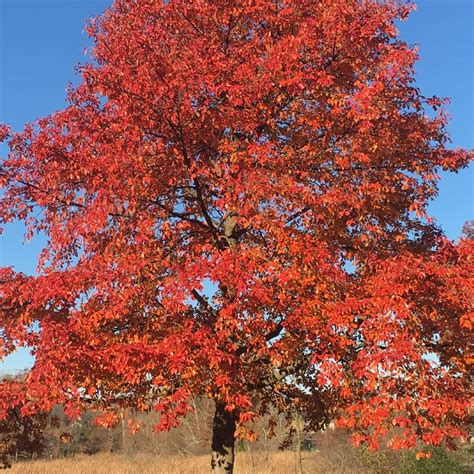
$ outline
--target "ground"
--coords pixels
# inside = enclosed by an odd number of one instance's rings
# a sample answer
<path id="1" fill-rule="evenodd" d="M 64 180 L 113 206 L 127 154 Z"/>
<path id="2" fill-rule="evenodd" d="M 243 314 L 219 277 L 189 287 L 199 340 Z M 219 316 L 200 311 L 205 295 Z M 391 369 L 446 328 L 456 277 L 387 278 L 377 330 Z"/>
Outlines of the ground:
<path id="1" fill-rule="evenodd" d="M 72 458 L 16 463 L 10 473 L 14 474 L 152 474 L 193 474 L 208 473 L 210 469 L 210 456 L 196 456 L 192 457 L 178 456 L 155 457 L 148 455 L 139 455 L 131 457 L 112 454 L 100 454 L 92 456 L 80 456 Z M 290 474 L 296 472 L 296 458 L 293 452 L 270 453 L 267 464 L 263 453 L 237 453 L 235 474 Z M 350 466 L 332 466 L 317 453 L 304 452 L 303 463 L 304 472 L 313 473 L 347 472 L 356 473 Z"/>

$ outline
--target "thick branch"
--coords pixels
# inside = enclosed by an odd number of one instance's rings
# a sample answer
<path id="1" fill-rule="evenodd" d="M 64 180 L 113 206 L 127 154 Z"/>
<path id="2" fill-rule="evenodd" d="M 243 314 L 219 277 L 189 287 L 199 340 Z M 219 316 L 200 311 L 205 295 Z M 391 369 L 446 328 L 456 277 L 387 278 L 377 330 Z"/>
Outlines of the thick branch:
<path id="1" fill-rule="evenodd" d="M 312 354 L 306 354 L 301 358 L 289 365 L 284 368 L 275 368 L 268 374 L 261 379 L 260 383 L 256 384 L 249 384 L 248 387 L 251 390 L 260 390 L 274 385 L 291 375 L 293 375 L 305 365 L 311 362 Z"/>
<path id="2" fill-rule="evenodd" d="M 277 324 L 277 325 L 273 330 L 268 333 L 265 337 L 266 342 L 268 342 L 280 335 L 284 328 L 283 324 L 281 322 Z M 249 347 L 250 346 L 246 345 L 238 349 L 235 353 L 236 356 L 240 356 L 244 354 L 248 351 Z"/>
<path id="3" fill-rule="evenodd" d="M 197 290 L 193 289 L 191 292 L 192 294 L 195 298 L 206 311 L 216 320 L 218 315 L 216 311 L 209 303 Z"/>

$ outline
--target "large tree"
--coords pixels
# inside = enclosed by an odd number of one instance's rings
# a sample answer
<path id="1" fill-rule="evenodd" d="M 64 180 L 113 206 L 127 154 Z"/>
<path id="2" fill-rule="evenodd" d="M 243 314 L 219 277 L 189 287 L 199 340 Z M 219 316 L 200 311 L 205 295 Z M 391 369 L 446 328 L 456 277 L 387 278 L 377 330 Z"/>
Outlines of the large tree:
<path id="1" fill-rule="evenodd" d="M 1 336 L 3 356 L 23 344 L 31 348 L 36 359 L 21 389 L 6 381 L 0 396 L 2 413 L 20 406 L 25 417 L 62 403 L 71 417 L 88 408 L 103 409 L 102 424 L 113 423 L 120 408 L 161 411 L 160 430 L 174 426 L 188 410 L 191 397 L 204 395 L 215 400 L 212 466 L 215 472 L 232 472 L 235 435 L 245 435 L 245 423 L 272 407 L 298 409 L 315 428 L 335 418 L 356 432 L 355 439 L 376 447 L 379 438 L 393 432 L 388 444 L 395 448 L 413 446 L 418 438 L 429 444 L 454 441 L 467 414 L 469 347 L 472 318 L 473 275 L 472 238 L 450 243 L 426 214 L 427 203 L 436 196 L 439 169 L 456 171 L 469 163 L 471 152 L 448 149 L 444 100 L 424 97 L 413 82 L 417 50 L 400 40 L 394 23 L 407 16 L 411 7 L 393 0 L 118 0 L 101 16 L 89 22 L 87 30 L 94 40 L 91 63 L 80 67 L 82 82 L 69 90 L 69 106 L 15 133 L 1 129 L 11 151 L 1 164 L 0 219 L 24 221 L 31 236 L 40 233 L 47 237 L 34 277 L 3 268 L 1 278 Z"/>

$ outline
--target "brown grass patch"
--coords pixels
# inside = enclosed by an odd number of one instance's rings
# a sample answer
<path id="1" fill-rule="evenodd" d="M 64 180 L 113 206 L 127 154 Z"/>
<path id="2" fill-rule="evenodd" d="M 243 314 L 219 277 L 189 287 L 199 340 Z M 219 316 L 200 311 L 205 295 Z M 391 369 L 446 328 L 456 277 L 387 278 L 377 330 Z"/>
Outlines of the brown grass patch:
<path id="1" fill-rule="evenodd" d="M 206 473 L 210 471 L 210 456 L 154 456 L 142 454 L 130 457 L 116 454 L 99 454 L 91 456 L 79 456 L 71 458 L 16 463 L 10 473 L 15 474 L 157 474 L 193 474 Z M 293 452 L 282 452 L 270 453 L 266 462 L 263 452 L 256 452 L 252 453 L 236 453 L 235 474 L 261 474 L 265 473 L 288 474 L 296 472 L 296 459 Z M 338 472 L 318 453 L 305 452 L 303 456 L 303 467 L 305 473 L 323 473 Z"/>

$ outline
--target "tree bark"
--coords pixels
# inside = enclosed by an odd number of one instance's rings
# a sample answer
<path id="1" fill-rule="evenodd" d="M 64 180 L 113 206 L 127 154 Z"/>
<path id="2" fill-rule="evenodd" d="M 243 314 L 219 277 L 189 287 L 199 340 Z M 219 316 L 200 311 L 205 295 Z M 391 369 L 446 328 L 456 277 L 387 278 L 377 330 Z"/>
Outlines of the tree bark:
<path id="1" fill-rule="evenodd" d="M 225 404 L 216 401 L 216 408 L 213 423 L 212 446 L 212 452 L 211 467 L 212 473 L 227 474 L 232 474 L 234 465 L 234 447 L 235 441 L 236 419 L 235 413 L 225 410 Z"/>
<path id="2" fill-rule="evenodd" d="M 301 453 L 304 430 L 304 422 L 301 415 L 297 414 L 294 421 L 294 426 L 296 434 L 295 445 L 296 466 L 296 470 L 297 474 L 303 474 L 302 457 L 302 451 Z"/>

